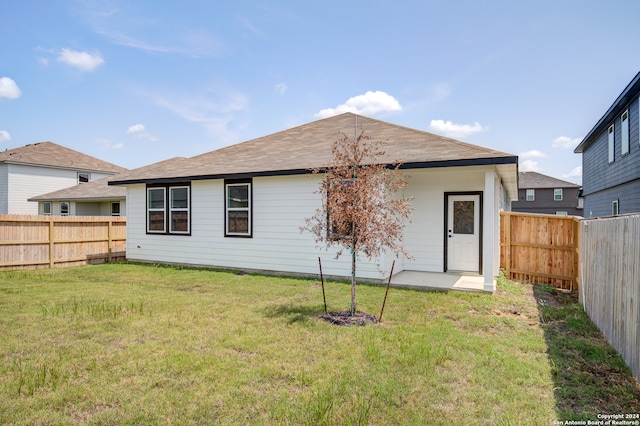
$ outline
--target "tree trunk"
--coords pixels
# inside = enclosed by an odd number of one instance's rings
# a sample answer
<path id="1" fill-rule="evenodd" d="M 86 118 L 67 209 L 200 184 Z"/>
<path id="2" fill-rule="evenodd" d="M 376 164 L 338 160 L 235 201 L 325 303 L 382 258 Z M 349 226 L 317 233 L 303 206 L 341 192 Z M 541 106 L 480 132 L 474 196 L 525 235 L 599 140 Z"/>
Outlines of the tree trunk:
<path id="1" fill-rule="evenodd" d="M 350 314 L 351 316 L 355 315 L 356 309 L 356 254 L 355 247 L 352 247 L 352 265 L 351 288 L 351 301 Z"/>

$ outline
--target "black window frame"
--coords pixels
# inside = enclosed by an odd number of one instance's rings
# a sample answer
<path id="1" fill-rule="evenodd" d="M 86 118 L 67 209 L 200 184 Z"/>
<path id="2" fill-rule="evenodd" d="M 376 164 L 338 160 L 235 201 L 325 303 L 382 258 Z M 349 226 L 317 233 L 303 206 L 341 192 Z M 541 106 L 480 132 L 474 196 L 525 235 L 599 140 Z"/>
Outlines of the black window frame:
<path id="1" fill-rule="evenodd" d="M 169 235 L 190 236 L 192 231 L 192 197 L 191 182 L 177 182 L 179 183 L 161 184 L 147 184 L 145 190 L 145 222 L 146 234 L 151 235 Z M 178 188 L 187 188 L 187 205 L 186 209 L 187 215 L 187 231 L 177 231 L 172 229 L 171 215 L 172 211 L 185 211 L 185 208 L 172 208 L 171 203 L 171 189 L 176 189 Z M 150 210 L 149 203 L 149 194 L 150 190 L 158 190 L 163 189 L 164 205 L 162 210 L 164 215 L 163 230 L 149 230 L 149 214 Z M 160 209 L 154 209 L 150 211 L 160 211 Z"/>
<path id="2" fill-rule="evenodd" d="M 235 238 L 253 238 L 253 178 L 247 178 L 245 179 L 225 179 L 224 182 L 223 194 L 224 202 L 224 237 Z M 228 196 L 228 188 L 231 186 L 239 186 L 242 185 L 248 185 L 248 206 L 246 210 L 248 213 L 248 233 L 229 232 L 229 217 Z M 230 210 L 233 211 L 244 211 L 242 210 Z"/>

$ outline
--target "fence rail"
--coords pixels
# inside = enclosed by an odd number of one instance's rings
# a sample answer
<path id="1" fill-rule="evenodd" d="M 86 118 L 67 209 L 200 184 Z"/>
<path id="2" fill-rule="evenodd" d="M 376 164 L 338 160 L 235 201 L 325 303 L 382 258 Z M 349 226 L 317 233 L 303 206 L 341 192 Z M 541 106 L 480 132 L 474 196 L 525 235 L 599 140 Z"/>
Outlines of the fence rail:
<path id="1" fill-rule="evenodd" d="M 100 263 L 122 260 L 126 258 L 126 217 L 63 216 L 0 215 L 0 270 L 9 269 L 34 269 Z"/>
<path id="2" fill-rule="evenodd" d="M 636 379 L 640 380 L 640 214 L 607 218 L 583 220 L 581 224 L 582 231 L 581 254 L 582 283 L 579 294 L 580 300 L 587 314 L 628 365 Z"/>
<path id="3" fill-rule="evenodd" d="M 510 212 L 501 212 L 500 231 L 501 240 L 500 247 L 500 265 L 510 279 L 519 281 L 550 284 L 563 289 L 576 290 L 580 283 L 579 264 L 580 220 L 574 217 Z"/>

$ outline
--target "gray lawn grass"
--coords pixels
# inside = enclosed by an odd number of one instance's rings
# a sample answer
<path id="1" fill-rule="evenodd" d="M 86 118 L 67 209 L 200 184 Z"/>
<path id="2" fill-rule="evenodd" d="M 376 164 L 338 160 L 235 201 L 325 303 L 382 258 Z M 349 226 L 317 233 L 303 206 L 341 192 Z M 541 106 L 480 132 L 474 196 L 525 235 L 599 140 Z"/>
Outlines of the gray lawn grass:
<path id="1" fill-rule="evenodd" d="M 323 312 L 322 291 L 318 281 L 133 264 L 112 264 L 55 270 L 0 272 L 0 424 L 376 424 L 550 424 L 555 419 L 594 418 L 601 409 L 633 410 L 640 392 L 619 357 L 599 338 L 609 370 L 623 378 L 617 399 L 626 397 L 626 406 L 600 406 L 588 401 L 595 394 L 564 378 L 563 346 L 548 335 L 548 327 L 561 327 L 566 320 L 552 315 L 570 305 L 580 324 L 598 335 L 574 301 L 539 307 L 531 287 L 502 281 L 495 295 L 391 289 L 381 324 L 340 328 L 317 318 Z M 358 309 L 378 316 L 384 295 L 383 287 L 358 285 Z M 350 301 L 348 284 L 331 282 L 326 284 L 329 310 L 346 310 Z M 593 386 L 606 387 L 606 376 Z"/>

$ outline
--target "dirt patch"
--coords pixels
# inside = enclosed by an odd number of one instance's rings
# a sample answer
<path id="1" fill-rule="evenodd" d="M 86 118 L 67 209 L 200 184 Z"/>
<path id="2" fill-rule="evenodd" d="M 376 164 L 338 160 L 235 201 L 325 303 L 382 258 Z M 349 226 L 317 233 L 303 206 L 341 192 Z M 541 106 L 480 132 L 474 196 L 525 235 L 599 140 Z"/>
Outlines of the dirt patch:
<path id="1" fill-rule="evenodd" d="M 350 315 L 346 310 L 341 312 L 331 312 L 318 316 L 322 319 L 335 325 L 346 326 L 356 325 L 363 326 L 369 324 L 374 324 L 378 322 L 378 320 L 376 316 L 362 312 L 357 312 L 353 315 Z"/>

